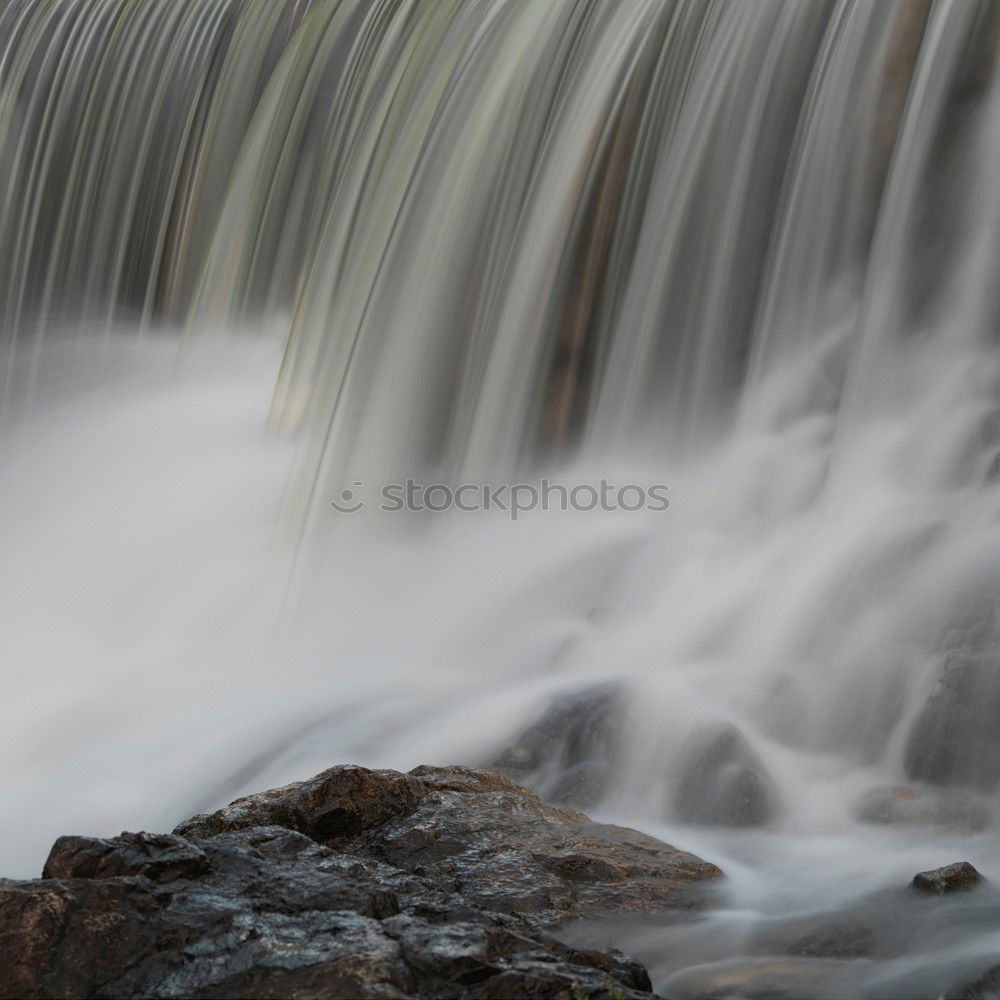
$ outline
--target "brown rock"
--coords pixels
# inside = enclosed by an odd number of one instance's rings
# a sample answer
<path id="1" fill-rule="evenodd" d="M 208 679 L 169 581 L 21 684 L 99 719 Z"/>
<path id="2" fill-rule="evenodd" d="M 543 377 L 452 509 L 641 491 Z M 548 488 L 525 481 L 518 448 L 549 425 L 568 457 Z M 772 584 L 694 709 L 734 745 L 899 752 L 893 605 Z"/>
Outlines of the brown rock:
<path id="1" fill-rule="evenodd" d="M 937 869 L 916 874 L 911 885 L 924 892 L 939 894 L 970 889 L 979 883 L 983 881 L 983 877 L 971 863 L 963 861 L 945 866 Z"/>
<path id="2" fill-rule="evenodd" d="M 331 768 L 311 779 L 241 798 L 212 814 L 196 816 L 179 825 L 174 832 L 182 837 L 205 836 L 255 826 L 279 825 L 305 834 L 315 839 L 328 840 L 354 836 L 395 816 L 404 816 L 413 811 L 426 789 L 425 784 L 410 776 L 392 771 L 373 771 L 359 766 L 345 765 Z"/>
<path id="3" fill-rule="evenodd" d="M 339 766 L 307 781 L 243 798 L 213 814 L 188 820 L 171 835 L 126 834 L 110 839 L 63 837 L 53 846 L 42 881 L 0 882 L 0 997 L 380 997 L 456 998 L 524 996 L 568 1000 L 578 989 L 590 998 L 650 997 L 650 979 L 640 964 L 616 951 L 577 950 L 548 936 L 548 926 L 573 917 L 691 906 L 697 886 L 722 874 L 713 866 L 634 831 L 592 823 L 581 812 L 547 805 L 506 777 L 466 768 L 419 768 L 410 774 Z"/>

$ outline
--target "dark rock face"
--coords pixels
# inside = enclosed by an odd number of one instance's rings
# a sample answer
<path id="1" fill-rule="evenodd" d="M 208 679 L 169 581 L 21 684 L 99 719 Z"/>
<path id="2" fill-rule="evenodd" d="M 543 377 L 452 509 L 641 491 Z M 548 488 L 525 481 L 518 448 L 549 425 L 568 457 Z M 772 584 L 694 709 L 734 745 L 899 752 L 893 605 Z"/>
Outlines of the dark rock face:
<path id="1" fill-rule="evenodd" d="M 1000 780 L 1000 648 L 992 644 L 979 645 L 955 645 L 947 652 L 940 682 L 913 723 L 904 752 L 904 767 L 909 778 L 937 785 L 967 785 L 991 792 Z"/>
<path id="2" fill-rule="evenodd" d="M 317 840 L 329 840 L 354 836 L 395 816 L 406 816 L 415 809 L 424 792 L 423 784 L 409 775 L 386 771 L 373 773 L 364 768 L 346 766 L 332 768 L 306 781 L 252 795 L 237 801 L 211 815 L 195 817 L 178 826 L 174 832 L 181 836 L 211 836 L 216 833 L 258 826 L 279 825 L 305 834 Z"/>
<path id="3" fill-rule="evenodd" d="M 709 727 L 695 739 L 682 765 L 682 779 L 675 793 L 673 805 L 675 816 L 687 822 L 710 825 L 750 827 L 764 825 L 773 819 L 778 811 L 777 793 L 760 760 L 739 731 L 731 725 Z"/>
<path id="4" fill-rule="evenodd" d="M 492 761 L 491 767 L 516 777 L 550 801 L 588 807 L 600 802 L 610 785 L 610 774 L 620 746 L 626 705 L 623 688 L 617 684 L 606 684 L 578 692 L 563 695 L 554 700 L 545 713 Z"/>
<path id="5" fill-rule="evenodd" d="M 43 870 L 43 879 L 84 878 L 109 878 L 128 875 L 143 875 L 154 881 L 169 881 L 176 878 L 194 878 L 207 872 L 210 867 L 205 853 L 179 836 L 123 833 L 120 837 L 110 840 L 81 837 L 60 837 L 54 845 Z"/>
<path id="6" fill-rule="evenodd" d="M 643 967 L 619 953 L 574 949 L 547 936 L 546 928 L 575 916 L 692 906 L 697 883 L 721 877 L 717 868 L 634 831 L 591 823 L 582 813 L 547 805 L 503 776 L 461 768 L 419 768 L 409 774 L 339 766 L 305 782 L 244 798 L 217 812 L 182 823 L 172 835 L 125 834 L 109 840 L 66 836 L 55 843 L 40 881 L 0 881 L 0 997 L 505 997 L 570 998 L 577 988 L 590 997 L 648 996 L 651 984 Z"/>
<path id="7" fill-rule="evenodd" d="M 939 894 L 970 889 L 984 880 L 982 876 L 969 862 L 959 862 L 915 875 L 912 883 L 914 887 L 924 892 Z"/>

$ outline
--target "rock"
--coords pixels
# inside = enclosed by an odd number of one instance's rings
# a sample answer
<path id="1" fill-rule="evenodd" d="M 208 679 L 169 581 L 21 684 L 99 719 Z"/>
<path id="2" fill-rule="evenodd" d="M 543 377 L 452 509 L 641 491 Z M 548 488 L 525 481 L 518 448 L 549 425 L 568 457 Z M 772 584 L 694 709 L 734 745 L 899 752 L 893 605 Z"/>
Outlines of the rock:
<path id="1" fill-rule="evenodd" d="M 210 836 L 220 832 L 258 826 L 279 825 L 321 840 L 354 836 L 395 816 L 405 815 L 415 809 L 425 787 L 412 776 L 389 771 L 373 772 L 361 767 L 341 766 L 329 769 L 309 780 L 239 799 L 211 815 L 194 817 L 181 824 L 173 832 L 184 837 Z"/>
<path id="2" fill-rule="evenodd" d="M 123 833 L 120 837 L 110 840 L 82 837 L 61 837 L 54 844 L 43 870 L 43 879 L 82 878 L 106 878 L 129 875 L 143 875 L 154 881 L 167 881 L 180 877 L 195 877 L 206 872 L 209 866 L 205 853 L 179 836 Z"/>
<path id="3" fill-rule="evenodd" d="M 967 890 L 984 881 L 982 876 L 971 863 L 962 861 L 933 870 L 919 873 L 913 877 L 912 886 L 924 892 L 938 894 Z"/>
<path id="4" fill-rule="evenodd" d="M 695 738 L 682 764 L 682 779 L 676 790 L 673 802 L 675 816 L 686 822 L 722 826 L 756 827 L 770 822 L 778 813 L 777 794 L 760 760 L 739 731 L 730 725 L 708 727 Z"/>
<path id="5" fill-rule="evenodd" d="M 419 768 L 411 773 L 433 786 L 413 814 L 393 820 L 359 838 L 355 849 L 412 873 L 438 879 L 478 907 L 522 914 L 544 927 L 568 918 L 667 909 L 691 902 L 683 890 L 721 875 L 716 867 L 633 830 L 592 822 L 581 812 L 546 804 L 526 789 L 499 775 L 488 775 L 490 783 L 475 795 L 462 789 L 462 775 L 488 774 L 460 768 L 445 769 L 446 781 L 438 768 Z"/>
<path id="6" fill-rule="evenodd" d="M 973 981 L 952 989 L 945 993 L 944 1000 L 997 1000 L 1000 996 L 1000 965 L 995 965 Z"/>
<path id="7" fill-rule="evenodd" d="M 939 684 L 914 721 L 904 751 L 904 767 L 908 778 L 938 785 L 967 785 L 991 792 L 1000 781 L 1000 648 L 991 643 L 982 645 L 964 645 L 948 650 Z"/>
<path id="8" fill-rule="evenodd" d="M 746 953 L 757 958 L 787 956 L 801 958 L 847 960 L 873 957 L 884 943 L 883 916 L 874 902 L 870 900 L 858 910 L 850 909 L 829 911 L 816 914 L 798 914 L 765 922 L 751 933 Z"/>
<path id="9" fill-rule="evenodd" d="M 807 932 L 787 947 L 786 953 L 790 955 L 812 958 L 851 959 L 867 957 L 873 953 L 875 942 L 875 935 L 872 929 L 864 924 L 855 922 L 833 922 L 815 928 Z"/>
<path id="10" fill-rule="evenodd" d="M 538 762 L 533 752 L 526 747 L 513 745 L 504 749 L 494 758 L 493 765 L 503 773 L 519 773 L 531 770 L 537 766 Z"/>
<path id="11" fill-rule="evenodd" d="M 607 790 L 609 776 L 620 746 L 625 710 L 624 692 L 620 684 L 605 684 L 582 691 L 559 696 L 536 722 L 527 728 L 514 742 L 499 753 L 488 766 L 517 778 L 551 801 L 589 807 L 599 802 Z"/>
<path id="12" fill-rule="evenodd" d="M 564 771 L 553 785 L 547 795 L 548 799 L 557 804 L 571 804 L 581 806 L 593 806 L 602 800 L 610 786 L 611 774 L 609 767 L 605 763 L 598 761 L 584 761 Z"/>
<path id="13" fill-rule="evenodd" d="M 0 881 L 0 996 L 35 997 L 503 997 L 571 998 L 577 989 L 589 997 L 649 997 L 650 980 L 642 966 L 620 953 L 573 948 L 549 936 L 552 926 L 578 916 L 693 906 L 696 886 L 721 876 L 718 868 L 634 831 L 593 823 L 581 813 L 547 804 L 504 776 L 462 768 L 419 768 L 409 774 L 340 766 L 307 781 L 238 800 L 222 810 L 184 822 L 170 835 L 126 834 L 110 839 L 64 837 L 55 843 L 40 881 Z"/>
<path id="14" fill-rule="evenodd" d="M 986 829 L 993 822 L 994 810 L 989 801 L 969 791 L 958 789 L 933 793 L 908 786 L 886 786 L 870 790 L 856 804 L 853 813 L 858 822 L 885 825 L 936 826 L 959 833 L 974 833 Z"/>

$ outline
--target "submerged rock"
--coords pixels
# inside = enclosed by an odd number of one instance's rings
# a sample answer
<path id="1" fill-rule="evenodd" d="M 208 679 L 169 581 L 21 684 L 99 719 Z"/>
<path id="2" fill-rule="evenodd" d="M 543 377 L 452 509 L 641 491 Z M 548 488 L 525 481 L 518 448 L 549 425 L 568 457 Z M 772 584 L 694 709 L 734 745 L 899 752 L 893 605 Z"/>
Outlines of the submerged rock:
<path id="1" fill-rule="evenodd" d="M 581 806 L 593 806 L 601 801 L 609 788 L 611 781 L 611 772 L 608 765 L 600 761 L 584 761 L 569 768 L 562 772 L 556 781 L 552 783 L 546 797 L 556 804 L 569 804 Z"/>
<path id="2" fill-rule="evenodd" d="M 834 987 L 844 975 L 846 963 L 830 959 L 784 958 L 773 957 L 732 959 L 699 966 L 676 974 L 668 980 L 665 987 L 672 1000 L 719 1000 L 723 998 L 738 998 L 742 1000 L 824 1000 L 840 993 Z"/>
<path id="3" fill-rule="evenodd" d="M 978 787 L 981 791 L 992 791 L 1000 781 L 1000 648 L 992 644 L 980 645 L 957 645 L 947 652 L 940 682 L 912 724 L 904 752 L 904 766 L 908 778 L 938 785 L 965 785 Z"/>
<path id="4" fill-rule="evenodd" d="M 408 774 L 339 766 L 309 780 L 238 800 L 222 810 L 184 822 L 170 835 L 128 834 L 109 839 L 63 837 L 53 846 L 42 881 L 0 881 L 0 997 L 508 997 L 569 998 L 578 989 L 589 997 L 648 997 L 651 983 L 643 967 L 620 953 L 575 949 L 550 938 L 548 929 L 571 917 L 691 907 L 698 884 L 721 877 L 718 868 L 635 831 L 593 823 L 580 812 L 551 806 L 504 776 L 462 768 L 419 768 Z"/>
<path id="5" fill-rule="evenodd" d="M 944 996 L 944 1000 L 995 1000 L 1000 997 L 1000 964 L 997 964 L 972 981 L 949 990 Z"/>
<path id="6" fill-rule="evenodd" d="M 802 957 L 815 958 L 850 959 L 867 957 L 874 951 L 876 936 L 871 927 L 859 921 L 835 921 L 815 927 L 787 946 L 786 954 Z"/>
<path id="7" fill-rule="evenodd" d="M 592 806 L 601 800 L 608 789 L 611 769 L 620 749 L 625 711 L 624 692 L 620 684 L 605 684 L 581 691 L 561 695 L 553 701 L 540 718 L 520 734 L 515 741 L 496 756 L 489 766 L 517 778 L 551 801 L 581 806 Z"/>
<path id="8" fill-rule="evenodd" d="M 912 886 L 924 892 L 939 894 L 967 890 L 984 881 L 983 877 L 971 863 L 962 861 L 945 866 L 937 869 L 919 873 L 913 877 Z"/>
<path id="9" fill-rule="evenodd" d="M 778 813 L 777 791 L 766 773 L 763 763 L 740 732 L 732 725 L 708 727 L 695 738 L 682 764 L 682 779 L 676 790 L 673 805 L 675 815 L 683 821 L 708 825 L 750 827 L 761 826 L 771 821 Z"/>
<path id="10" fill-rule="evenodd" d="M 932 792 L 907 786 L 887 786 L 869 790 L 856 804 L 853 813 L 858 822 L 883 825 L 934 826 L 961 833 L 975 833 L 987 828 L 994 819 L 994 810 L 989 801 L 973 792 L 961 789 Z"/>

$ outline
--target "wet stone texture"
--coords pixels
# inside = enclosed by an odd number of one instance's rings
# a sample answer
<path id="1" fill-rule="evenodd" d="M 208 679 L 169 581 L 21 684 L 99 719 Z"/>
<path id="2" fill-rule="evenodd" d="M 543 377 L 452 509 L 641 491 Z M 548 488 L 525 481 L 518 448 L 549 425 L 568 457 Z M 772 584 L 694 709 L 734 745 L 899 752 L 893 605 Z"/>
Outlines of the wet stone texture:
<path id="1" fill-rule="evenodd" d="M 408 774 L 344 766 L 306 781 L 241 799 L 218 812 L 188 820 L 169 835 L 127 834 L 109 840 L 64 836 L 53 847 L 40 881 L 0 881 L 0 997 L 484 997 L 572 998 L 577 990 L 589 997 L 650 996 L 646 969 L 620 952 L 569 947 L 548 934 L 554 926 L 575 917 L 686 909 L 699 905 L 699 887 L 722 876 L 717 867 L 634 831 L 593 823 L 583 813 L 546 804 L 507 777 L 463 768 L 419 768 Z"/>
<path id="2" fill-rule="evenodd" d="M 971 888 L 984 880 L 982 876 L 970 862 L 963 861 L 945 866 L 934 870 L 918 873 L 913 880 L 913 886 L 920 891 L 938 894 L 966 890 Z"/>

